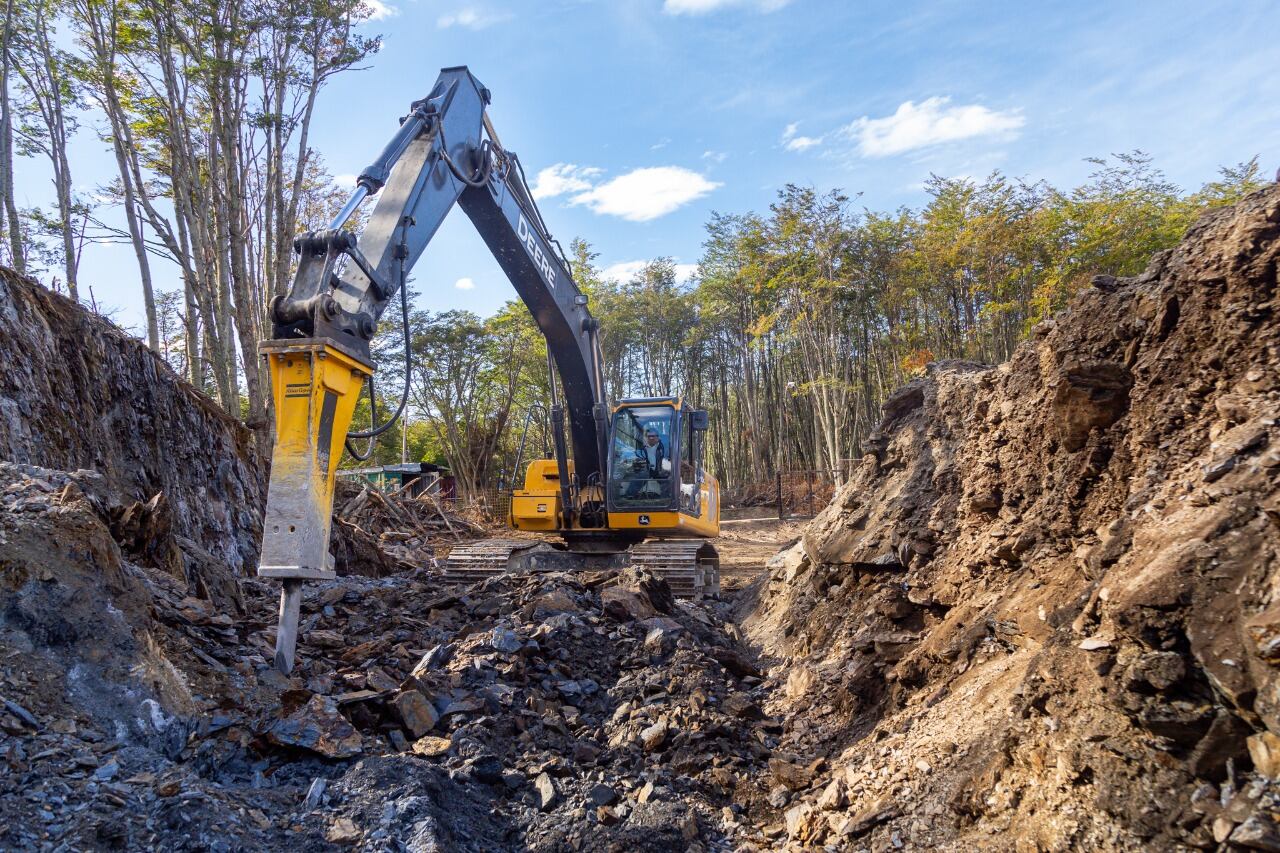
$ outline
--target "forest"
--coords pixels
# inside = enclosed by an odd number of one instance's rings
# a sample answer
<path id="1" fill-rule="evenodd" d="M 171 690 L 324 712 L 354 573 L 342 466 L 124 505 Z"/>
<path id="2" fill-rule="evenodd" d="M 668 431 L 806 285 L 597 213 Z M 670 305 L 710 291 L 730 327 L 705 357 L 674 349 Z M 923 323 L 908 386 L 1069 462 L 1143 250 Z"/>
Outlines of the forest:
<path id="1" fill-rule="evenodd" d="M 872 211 L 847 192 L 788 184 L 767 211 L 714 215 L 709 222 L 696 275 L 682 282 L 670 257 L 653 259 L 628 281 L 603 278 L 594 248 L 580 239 L 570 243 L 569 264 L 603 330 L 604 363 L 610 398 L 678 394 L 711 411 L 708 460 L 729 491 L 772 481 L 778 471 L 816 471 L 839 483 L 861 455 L 860 444 L 877 422 L 883 398 L 937 359 L 1002 362 L 1035 324 L 1062 306 L 1095 275 L 1140 274 L 1151 254 L 1174 245 L 1202 210 L 1231 203 L 1261 185 L 1257 160 L 1222 169 L 1217 179 L 1188 194 L 1170 183 L 1145 154 L 1134 152 L 1096 160 L 1089 182 L 1067 190 L 994 173 L 980 179 L 932 177 L 927 186 L 929 203 L 919 210 Z M 376 452 L 380 461 L 431 459 L 446 462 L 469 488 L 509 480 L 527 424 L 529 449 L 545 447 L 546 348 L 522 304 L 514 301 L 490 319 L 463 312 L 415 311 L 410 316 L 412 420 L 400 437 L 386 435 Z M 395 323 L 388 323 L 381 338 L 380 396 L 393 399 L 403 384 L 403 340 Z"/>
<path id="2" fill-rule="evenodd" d="M 1074 188 L 997 172 L 979 176 L 932 176 L 924 186 L 926 204 L 884 211 L 856 191 L 787 183 L 766 210 L 712 213 L 695 274 L 682 281 L 672 258 L 655 257 L 628 281 L 606 279 L 597 263 L 600 247 L 572 239 L 567 260 L 601 325 L 610 398 L 677 394 L 712 412 L 707 461 L 730 493 L 785 471 L 817 471 L 837 483 L 846 476 L 888 393 L 938 359 L 1003 360 L 1031 329 L 1099 275 L 1139 274 L 1152 253 L 1173 246 L 1202 211 L 1234 202 L 1263 183 L 1257 159 L 1227 167 L 1195 190 L 1175 186 L 1146 153 L 1132 150 L 1093 159 L 1090 177 Z M 355 31 L 377 8 L 352 0 L 279 3 L 272 0 L 6 0 L 0 61 L 0 261 L 94 307 L 92 284 L 79 276 L 80 255 L 87 240 L 110 240 L 132 248 L 146 321 L 145 340 L 178 372 L 257 432 L 264 453 L 270 446 L 270 393 L 255 353 L 270 330 L 268 308 L 292 280 L 294 234 L 324 224 L 346 198 L 308 138 L 318 96 L 334 76 L 358 69 L 379 50 L 379 40 Z M 422 460 L 447 464 L 465 492 L 513 482 L 516 463 L 547 446 L 546 348 L 522 304 L 512 301 L 493 317 L 427 310 L 432 295 L 422 292 L 410 317 L 409 406 L 404 425 L 379 439 L 370 464 Z M 393 406 L 406 379 L 399 318 L 384 321 L 378 342 L 378 397 Z M 87 192 L 72 172 L 72 146 L 97 146 L 115 158 L 114 180 Z M 53 174 L 49 205 L 19 209 L 13 189 L 15 171 L 38 159 Z M 177 265 L 182 289 L 164 292 L 154 285 L 156 264 Z"/>

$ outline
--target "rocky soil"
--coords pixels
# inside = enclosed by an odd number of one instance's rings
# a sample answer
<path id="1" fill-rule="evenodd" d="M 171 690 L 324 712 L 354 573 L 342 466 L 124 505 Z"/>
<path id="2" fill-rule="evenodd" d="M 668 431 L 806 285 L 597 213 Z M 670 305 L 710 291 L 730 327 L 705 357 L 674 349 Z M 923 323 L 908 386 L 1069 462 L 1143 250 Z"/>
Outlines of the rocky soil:
<path id="1" fill-rule="evenodd" d="M 938 363 L 892 398 L 852 480 L 739 606 L 751 639 L 776 662 L 769 710 L 787 719 L 780 747 L 829 768 L 797 783 L 776 778 L 788 837 L 801 846 L 1023 850 L 1233 848 L 1280 850 L 1280 751 L 1280 327 L 1277 323 L 1277 262 L 1280 257 L 1280 186 L 1203 217 L 1177 249 L 1154 257 L 1146 273 L 1130 280 L 1100 277 L 1063 312 L 1039 326 L 1006 364 Z"/>
<path id="2" fill-rule="evenodd" d="M 97 475 L 96 495 L 119 505 L 147 501 L 161 492 L 174 534 L 185 539 L 184 554 L 204 552 L 218 562 L 241 574 L 256 567 L 261 535 L 261 503 L 267 468 L 253 452 L 251 432 L 181 380 L 162 360 L 134 338 L 64 298 L 0 266 L 0 414 L 0 460 L 66 471 L 91 470 Z"/>
<path id="3" fill-rule="evenodd" d="M 723 602 L 677 603 L 660 580 L 628 572 L 503 578 L 466 588 L 444 586 L 432 555 L 456 534 L 434 509 L 344 491 L 335 545 L 348 578 L 306 586 L 298 670 L 286 679 L 270 668 L 277 588 L 253 579 L 264 471 L 246 433 L 125 334 L 29 281 L 0 270 L 0 841 L 16 850 L 178 849 L 567 850 L 1280 849 L 1280 481 L 1280 331 L 1276 323 L 1280 187 L 1203 218 L 1182 243 L 1135 279 L 1100 278 L 999 366 L 941 362 L 893 397 L 854 477 L 809 527 L 727 527 L 736 581 Z M 749 583 L 752 562 L 770 567 Z"/>
<path id="4" fill-rule="evenodd" d="M 187 591 L 172 575 L 128 561 L 72 475 L 4 463 L 0 468 L 6 607 L 0 627 L 0 761 L 0 845 L 6 849 L 340 849 L 356 845 L 369 850 L 613 850 L 730 849 L 742 807 L 735 786 L 763 771 L 779 722 L 766 719 L 758 704 L 759 674 L 725 632 L 716 607 L 676 603 L 664 583 L 649 577 L 547 575 L 496 579 L 448 595 L 429 570 L 307 586 L 299 669 L 287 680 L 271 668 L 275 587 L 255 580 L 242 581 L 245 616 L 234 616 Z"/>
<path id="5" fill-rule="evenodd" d="M 781 725 L 759 709 L 760 675 L 721 618 L 728 605 L 676 603 L 664 583 L 639 576 L 509 578 L 466 589 L 445 588 L 433 553 L 477 529 L 423 500 L 390 501 L 361 489 L 341 489 L 334 544 L 345 579 L 307 586 L 298 669 L 286 680 L 271 668 L 277 586 L 251 578 L 260 528 L 262 469 L 246 432 L 125 334 L 32 282 L 0 270 L 0 403 L 4 461 L 0 463 L 0 839 L 0 848 L 20 850 L 155 849 L 616 850 L 729 849 L 749 829 L 743 816 Z"/>

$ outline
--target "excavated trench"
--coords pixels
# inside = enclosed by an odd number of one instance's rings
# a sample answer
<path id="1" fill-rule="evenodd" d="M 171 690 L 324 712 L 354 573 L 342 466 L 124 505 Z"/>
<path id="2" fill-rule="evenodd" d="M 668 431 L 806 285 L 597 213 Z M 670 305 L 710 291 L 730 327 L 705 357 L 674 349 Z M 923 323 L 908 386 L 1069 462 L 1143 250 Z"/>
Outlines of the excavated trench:
<path id="1" fill-rule="evenodd" d="M 956 849 L 1049 850 L 1280 849 L 1280 602 L 1280 341 L 1276 321 L 1280 186 L 1208 215 L 1136 279 L 1099 278 L 998 366 L 940 362 L 892 397 L 854 475 L 795 544 L 722 602 L 676 603 L 662 583 L 644 575 L 544 575 L 445 589 L 421 541 L 375 556 L 386 540 L 365 536 L 343 545 L 349 577 L 307 587 L 299 672 L 285 680 L 270 668 L 275 589 L 245 576 L 255 563 L 263 473 L 244 430 L 179 381 L 138 343 L 34 284 L 0 270 L 0 350 L 25 356 L 0 360 L 0 760 L 0 845 L 15 849 L 195 849 L 548 850 Z M 743 533 L 744 562 L 764 559 L 760 540 Z"/>

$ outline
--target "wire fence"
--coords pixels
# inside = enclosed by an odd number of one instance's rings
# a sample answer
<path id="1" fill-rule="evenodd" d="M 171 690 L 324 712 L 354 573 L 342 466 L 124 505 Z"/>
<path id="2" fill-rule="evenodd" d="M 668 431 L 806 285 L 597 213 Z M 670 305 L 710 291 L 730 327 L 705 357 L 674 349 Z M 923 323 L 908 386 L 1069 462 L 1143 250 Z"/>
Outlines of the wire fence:
<path id="1" fill-rule="evenodd" d="M 813 517 L 830 503 L 838 487 L 848 480 L 853 466 L 851 461 L 837 469 L 793 469 L 778 471 L 771 477 L 740 484 L 722 499 L 726 514 L 745 514 L 763 516 L 766 511 L 780 519 L 792 517 Z"/>
<path id="2" fill-rule="evenodd" d="M 511 504 L 512 490 L 508 487 L 499 488 L 497 484 L 474 489 L 468 493 L 460 494 L 455 493 L 452 500 L 455 505 L 465 507 L 497 520 L 501 520 L 507 517 Z"/>

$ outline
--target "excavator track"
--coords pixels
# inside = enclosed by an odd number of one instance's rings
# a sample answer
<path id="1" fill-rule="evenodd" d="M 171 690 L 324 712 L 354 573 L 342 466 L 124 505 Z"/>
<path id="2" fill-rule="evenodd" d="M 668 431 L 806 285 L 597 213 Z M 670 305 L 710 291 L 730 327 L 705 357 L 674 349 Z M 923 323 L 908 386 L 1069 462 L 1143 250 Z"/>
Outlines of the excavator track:
<path id="1" fill-rule="evenodd" d="M 695 540 L 649 540 L 638 544 L 629 549 L 630 560 L 632 567 L 643 568 L 666 580 L 676 597 L 695 600 L 705 597 L 718 597 L 720 593 L 718 553 L 709 541 Z"/>
<path id="2" fill-rule="evenodd" d="M 486 539 L 452 549 L 444 563 L 444 579 L 453 583 L 471 583 L 515 571 L 585 571 L 632 566 L 649 571 L 667 581 L 676 597 L 695 599 L 719 596 L 719 557 L 713 544 L 700 539 L 654 539 L 634 545 L 624 553 L 577 553 L 549 547 L 547 543 L 533 542 L 528 539 Z"/>
<path id="3" fill-rule="evenodd" d="M 529 540 L 499 538 L 458 546 L 450 552 L 445 565 L 445 579 L 450 582 L 473 583 L 510 572 L 595 570 L 631 566 L 645 569 L 667 581 L 676 597 L 695 600 L 719 596 L 719 558 L 714 546 L 704 540 L 651 540 L 634 545 L 624 553 L 607 554 L 574 552 L 551 548 L 547 544 Z"/>
<path id="4" fill-rule="evenodd" d="M 528 540 L 499 538 L 485 540 L 453 548 L 446 559 L 445 580 L 453 582 L 472 583 L 506 573 L 509 568 L 512 555 L 540 543 Z"/>

